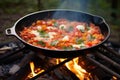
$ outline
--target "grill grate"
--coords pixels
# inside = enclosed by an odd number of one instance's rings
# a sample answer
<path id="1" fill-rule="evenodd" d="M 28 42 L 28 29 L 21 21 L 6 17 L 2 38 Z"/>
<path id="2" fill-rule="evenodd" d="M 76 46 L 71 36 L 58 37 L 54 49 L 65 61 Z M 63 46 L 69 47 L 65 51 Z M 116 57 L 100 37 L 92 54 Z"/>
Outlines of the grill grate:
<path id="1" fill-rule="evenodd" d="M 89 72 L 94 74 L 91 75 L 94 75 L 93 79 L 90 80 L 103 80 L 103 76 L 105 79 L 107 78 L 105 77 L 110 78 L 106 80 L 109 80 L 114 76 L 118 78 L 116 79 L 120 79 L 120 72 L 118 72 L 120 69 L 120 46 L 112 43 L 111 42 L 107 42 L 109 43 L 106 43 L 95 50 L 87 52 L 85 56 L 78 56 L 82 59 L 81 60 L 85 62 L 85 63 L 86 64 L 81 66 Z M 23 75 L 21 76 L 22 73 L 24 73 L 28 74 L 30 71 L 28 63 L 33 60 L 37 58 L 36 57 L 42 60 L 42 59 L 49 60 L 48 57 L 47 57 L 40 55 L 34 55 L 34 53 L 26 47 L 20 42 L 12 42 L 12 50 L 7 51 L 6 54 L 7 55 L 0 55 L 0 76 L 3 77 L 2 79 L 14 80 L 19 78 L 21 80 L 25 78 L 26 76 L 27 75 Z M 52 71 L 56 70 L 58 68 L 67 62 L 71 60 L 76 57 L 72 57 L 74 58 L 68 58 L 64 61 L 56 65 L 52 66 L 47 66 L 46 70 L 45 71 L 30 79 L 30 80 L 34 80 L 42 76 L 43 75 L 45 75 Z M 23 64 L 20 69 L 14 74 L 15 73 L 11 74 L 9 72 L 12 66 L 16 64 L 21 64 L 25 63 L 23 67 Z M 6 46 L 6 45 L 11 47 L 10 43 L 5 43 L 7 44 L 3 44 Z M 32 57 L 31 59 L 30 53 L 33 53 Z M 69 80 L 67 78 L 63 80 Z M 3 45 L 0 45 L 0 47 L 3 46 Z M 28 62 L 25 62 L 26 59 Z M 25 56 L 27 57 L 29 58 L 25 58 Z M 13 45 L 14 43 L 14 47 Z M 2 73 L 3 72 L 5 73 Z"/>

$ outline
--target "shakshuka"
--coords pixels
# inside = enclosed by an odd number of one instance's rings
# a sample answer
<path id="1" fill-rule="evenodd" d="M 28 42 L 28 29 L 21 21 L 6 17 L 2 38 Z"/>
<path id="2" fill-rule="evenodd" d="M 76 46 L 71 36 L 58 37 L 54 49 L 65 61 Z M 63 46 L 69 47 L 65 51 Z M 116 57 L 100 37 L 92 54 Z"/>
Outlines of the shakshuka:
<path id="1" fill-rule="evenodd" d="M 96 45 L 100 43 L 104 38 L 104 37 L 100 30 L 99 26 L 94 25 L 96 24 L 90 23 L 88 25 L 88 23 L 76 21 L 72 21 L 65 19 L 50 19 L 46 20 L 38 20 L 34 22 L 29 26 L 25 26 L 23 30 L 20 33 L 20 37 L 28 43 L 38 47 L 43 48 L 54 50 L 74 50 L 88 48 Z"/>

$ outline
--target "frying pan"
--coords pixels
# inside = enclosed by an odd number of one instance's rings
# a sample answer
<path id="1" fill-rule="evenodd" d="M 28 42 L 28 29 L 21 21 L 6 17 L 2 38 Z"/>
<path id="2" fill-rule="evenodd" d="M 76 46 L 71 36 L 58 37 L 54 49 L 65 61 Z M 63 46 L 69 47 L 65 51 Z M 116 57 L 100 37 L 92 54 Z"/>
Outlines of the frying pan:
<path id="1" fill-rule="evenodd" d="M 96 48 L 105 42 L 106 42 L 109 37 L 110 33 L 110 29 L 108 25 L 102 17 L 98 16 L 83 12 L 74 10 L 62 9 L 53 9 L 49 10 L 45 10 L 32 13 L 29 14 L 24 16 L 18 20 L 17 20 L 13 26 L 13 27 L 6 29 L 6 35 L 15 36 L 21 41 L 29 48 L 32 50 L 38 51 L 35 53 L 41 53 L 45 55 L 45 56 L 54 57 L 60 58 L 73 57 L 81 55 L 84 55 L 86 51 L 91 50 Z M 20 37 L 20 31 L 23 30 L 24 27 L 29 26 L 34 22 L 38 20 L 47 19 L 61 19 L 59 18 L 64 18 L 69 20 L 74 21 L 84 22 L 90 24 L 88 23 L 92 23 L 94 24 L 100 28 L 101 32 L 104 36 L 105 37 L 103 41 L 100 43 L 94 46 L 87 48 L 75 50 L 54 50 L 43 48 L 38 47 L 28 43 Z"/>

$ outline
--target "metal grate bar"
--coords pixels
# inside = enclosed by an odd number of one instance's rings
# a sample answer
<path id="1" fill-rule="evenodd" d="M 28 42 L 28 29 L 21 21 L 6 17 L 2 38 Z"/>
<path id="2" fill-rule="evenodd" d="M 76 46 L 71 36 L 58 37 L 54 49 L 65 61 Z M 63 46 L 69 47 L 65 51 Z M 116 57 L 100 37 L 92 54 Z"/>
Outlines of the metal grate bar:
<path id="1" fill-rule="evenodd" d="M 1 56 L 0 59 L 1 60 L 11 56 L 17 53 L 26 49 L 26 47 L 24 47 L 18 50 L 5 55 L 6 56 Z"/>
<path id="2" fill-rule="evenodd" d="M 120 64 L 119 64 L 106 56 L 100 53 L 105 53 L 99 50 L 97 51 L 100 51 L 93 54 L 97 55 L 100 59 L 101 58 L 105 60 L 114 66 L 118 69 L 120 70 Z"/>
<path id="3" fill-rule="evenodd" d="M 120 54 L 112 49 L 109 48 L 103 45 L 101 45 L 102 48 L 115 55 L 120 58 Z"/>
<path id="4" fill-rule="evenodd" d="M 51 71 L 52 71 L 57 68 L 69 61 L 73 59 L 74 58 L 75 58 L 74 56 L 73 58 L 69 58 L 58 64 L 54 66 L 43 72 L 32 78 L 29 80 L 34 80 L 43 75 L 50 72 Z"/>
<path id="5" fill-rule="evenodd" d="M 102 64 L 95 60 L 91 57 L 91 54 L 88 54 L 86 57 L 86 58 L 98 66 L 111 74 L 115 76 L 119 79 L 120 79 L 120 75 L 117 73 L 108 68 Z"/>

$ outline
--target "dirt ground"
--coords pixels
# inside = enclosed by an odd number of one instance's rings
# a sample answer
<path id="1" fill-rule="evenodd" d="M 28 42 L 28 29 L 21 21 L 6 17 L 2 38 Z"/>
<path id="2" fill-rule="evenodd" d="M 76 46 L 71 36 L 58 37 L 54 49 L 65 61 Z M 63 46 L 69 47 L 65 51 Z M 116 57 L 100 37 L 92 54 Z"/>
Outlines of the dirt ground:
<path id="1" fill-rule="evenodd" d="M 17 40 L 14 36 L 6 36 L 5 31 L 6 29 L 12 27 L 17 20 L 18 19 L 23 15 L 19 14 L 8 14 L 10 15 L 6 14 L 0 14 L 0 43 L 4 43 L 5 42 Z"/>

